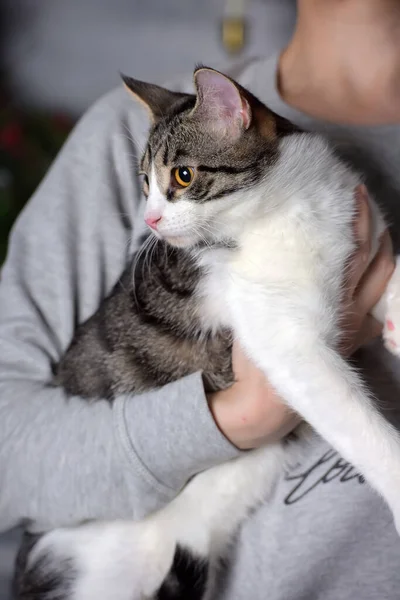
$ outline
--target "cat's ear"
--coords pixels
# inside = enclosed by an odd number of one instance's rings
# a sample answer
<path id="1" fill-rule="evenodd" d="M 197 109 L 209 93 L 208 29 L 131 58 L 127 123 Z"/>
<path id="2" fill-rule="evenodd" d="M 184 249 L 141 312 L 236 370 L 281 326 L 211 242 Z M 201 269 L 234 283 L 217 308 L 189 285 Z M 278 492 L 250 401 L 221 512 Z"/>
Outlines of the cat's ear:
<path id="1" fill-rule="evenodd" d="M 210 68 L 204 67 L 200 67 L 194 71 L 194 79 L 197 95 L 197 101 L 193 113 L 200 119 L 208 123 L 216 133 L 234 138 L 239 138 L 243 131 L 250 127 L 252 116 L 251 106 L 245 96 L 241 93 L 241 89 L 230 79 L 221 73 Z"/>
<path id="2" fill-rule="evenodd" d="M 127 90 L 133 95 L 135 99 L 142 103 L 149 112 L 151 120 L 155 122 L 165 116 L 177 102 L 189 97 L 188 94 L 173 92 L 157 85 L 144 82 L 121 74 L 121 77 Z"/>
<path id="3" fill-rule="evenodd" d="M 297 130 L 293 125 L 272 111 L 247 90 L 220 72 L 207 67 L 200 67 L 194 71 L 194 79 L 197 92 L 197 101 L 193 113 L 202 121 L 212 127 L 213 132 L 226 136 L 233 140 L 238 139 L 246 130 L 251 128 L 257 131 L 259 135 L 273 142 L 280 136 Z"/>

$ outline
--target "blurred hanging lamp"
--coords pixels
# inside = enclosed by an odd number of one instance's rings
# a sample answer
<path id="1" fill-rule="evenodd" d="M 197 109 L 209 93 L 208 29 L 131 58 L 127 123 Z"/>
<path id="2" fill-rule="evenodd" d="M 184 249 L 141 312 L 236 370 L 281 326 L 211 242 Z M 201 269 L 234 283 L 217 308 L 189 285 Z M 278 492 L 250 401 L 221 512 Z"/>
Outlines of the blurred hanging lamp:
<path id="1" fill-rule="evenodd" d="M 231 54 L 237 54 L 241 52 L 245 46 L 246 38 L 245 0 L 225 0 L 224 12 L 222 20 L 222 42 L 226 51 Z"/>

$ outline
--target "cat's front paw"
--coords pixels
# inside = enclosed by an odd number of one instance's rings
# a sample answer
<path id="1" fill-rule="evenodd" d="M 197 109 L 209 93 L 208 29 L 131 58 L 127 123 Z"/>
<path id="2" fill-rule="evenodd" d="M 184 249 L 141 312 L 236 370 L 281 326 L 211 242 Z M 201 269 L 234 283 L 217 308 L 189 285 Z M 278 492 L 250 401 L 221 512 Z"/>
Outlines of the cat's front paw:
<path id="1" fill-rule="evenodd" d="M 29 598 L 29 600 L 64 600 L 141 600 L 154 598 L 170 572 L 174 561 L 175 543 L 150 522 L 136 523 L 119 522 L 115 523 L 94 523 L 75 528 L 54 530 L 41 538 L 30 554 L 21 590 L 20 598 Z"/>
<path id="2" fill-rule="evenodd" d="M 383 336 L 385 347 L 393 354 L 400 357 L 400 257 L 397 257 L 396 262 L 396 266 L 385 293 L 384 300 L 386 303 L 385 317 L 384 322 Z"/>

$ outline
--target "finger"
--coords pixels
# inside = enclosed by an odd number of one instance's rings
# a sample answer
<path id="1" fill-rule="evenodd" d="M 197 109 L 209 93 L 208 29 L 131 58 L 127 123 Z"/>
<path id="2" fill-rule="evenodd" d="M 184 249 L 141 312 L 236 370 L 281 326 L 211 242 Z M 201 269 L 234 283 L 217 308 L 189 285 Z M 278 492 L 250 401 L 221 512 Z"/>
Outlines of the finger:
<path id="1" fill-rule="evenodd" d="M 395 267 L 392 243 L 389 232 L 385 230 L 381 243 L 380 249 L 362 278 L 355 293 L 354 302 L 354 309 L 359 315 L 367 314 L 377 304 L 385 290 Z"/>
<path id="2" fill-rule="evenodd" d="M 353 294 L 366 270 L 371 250 L 371 214 L 367 189 L 363 184 L 356 188 L 355 196 L 356 206 L 356 218 L 354 224 L 354 233 L 357 246 L 349 262 L 349 268 L 346 288 L 348 297 L 352 298 Z"/>
<path id="3" fill-rule="evenodd" d="M 368 314 L 363 323 L 353 344 L 352 353 L 360 348 L 378 337 L 382 334 L 382 324 L 373 317 Z"/>
<path id="4" fill-rule="evenodd" d="M 370 237 L 371 223 L 371 214 L 369 200 L 369 195 L 365 184 L 361 184 L 356 187 L 354 195 L 355 195 L 356 211 L 354 226 L 354 235 L 358 246 L 361 246 L 369 241 Z"/>
<path id="5" fill-rule="evenodd" d="M 346 357 L 350 357 L 353 353 L 364 345 L 381 335 L 383 329 L 382 324 L 370 315 L 367 315 L 360 324 L 353 324 L 353 332 L 348 330 L 345 337 L 342 342 L 341 347 L 341 353 Z"/>

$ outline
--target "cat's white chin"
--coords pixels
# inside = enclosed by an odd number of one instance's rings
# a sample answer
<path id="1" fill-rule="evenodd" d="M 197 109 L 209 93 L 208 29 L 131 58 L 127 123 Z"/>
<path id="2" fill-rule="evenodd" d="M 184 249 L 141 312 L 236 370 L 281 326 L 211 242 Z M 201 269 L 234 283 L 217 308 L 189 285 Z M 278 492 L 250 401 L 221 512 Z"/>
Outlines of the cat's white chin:
<path id="1" fill-rule="evenodd" d="M 163 239 L 170 245 L 174 247 L 182 248 L 194 246 L 196 242 L 196 240 L 194 240 L 192 236 L 163 236 Z"/>

